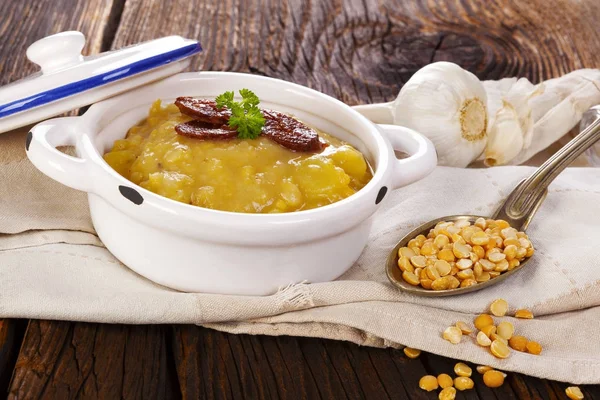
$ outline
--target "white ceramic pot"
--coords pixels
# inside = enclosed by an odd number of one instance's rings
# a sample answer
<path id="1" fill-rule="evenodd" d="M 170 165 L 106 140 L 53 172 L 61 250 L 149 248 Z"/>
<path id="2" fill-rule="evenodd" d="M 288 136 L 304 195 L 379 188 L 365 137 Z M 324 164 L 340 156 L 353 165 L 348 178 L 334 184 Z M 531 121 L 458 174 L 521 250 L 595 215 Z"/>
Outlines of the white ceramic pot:
<path id="1" fill-rule="evenodd" d="M 431 142 L 414 131 L 396 126 L 377 126 L 345 104 L 317 91 L 285 81 L 247 74 L 215 72 L 182 73 L 95 104 L 82 116 L 49 120 L 34 126 L 27 138 L 27 154 L 35 166 L 48 176 L 70 187 L 87 192 L 94 226 L 102 242 L 123 263 L 141 275 L 164 286 L 184 291 L 252 295 L 271 294 L 283 285 L 299 281 L 319 282 L 333 280 L 346 271 L 359 256 L 366 244 L 371 224 L 371 217 L 389 191 L 415 182 L 430 173 L 436 164 L 436 154 Z M 346 199 L 318 209 L 282 214 L 248 214 L 211 210 L 180 203 L 145 190 L 120 176 L 101 158 L 116 140 L 124 137 L 128 129 L 146 116 L 150 105 L 157 98 L 172 102 L 177 96 L 215 97 L 223 91 L 249 87 L 260 97 L 262 106 L 293 114 L 307 123 L 350 143 L 364 153 L 374 170 L 374 177 L 363 189 Z M 78 157 L 69 156 L 55 149 L 64 145 L 75 145 Z M 395 157 L 394 150 L 403 151 L 411 156 L 400 160 Z"/>

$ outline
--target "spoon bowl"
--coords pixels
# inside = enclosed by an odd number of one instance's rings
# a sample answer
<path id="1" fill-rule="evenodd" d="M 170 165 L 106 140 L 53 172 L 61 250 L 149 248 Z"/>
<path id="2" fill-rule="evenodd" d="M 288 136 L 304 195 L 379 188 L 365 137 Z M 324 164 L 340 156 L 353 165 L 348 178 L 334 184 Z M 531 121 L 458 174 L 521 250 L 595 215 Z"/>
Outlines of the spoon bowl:
<path id="1" fill-rule="evenodd" d="M 511 227 L 524 232 L 547 195 L 550 183 L 576 158 L 600 139 L 600 113 L 591 124 L 551 157 L 527 178 L 519 183 L 491 218 L 496 220 L 501 219 L 507 221 Z M 440 221 L 455 222 L 461 220 L 468 220 L 472 224 L 480 217 L 485 219 L 490 218 L 485 216 L 465 215 L 453 215 L 436 219 L 425 223 L 416 228 L 401 239 L 388 256 L 386 267 L 386 273 L 388 278 L 393 285 L 406 292 L 420 296 L 439 297 L 456 295 L 468 293 L 483 289 L 500 282 L 522 269 L 532 257 L 526 258 L 515 268 L 485 282 L 461 288 L 441 290 L 433 290 L 411 285 L 402 278 L 402 272 L 398 266 L 398 250 L 402 247 L 407 246 L 408 242 L 420 234 L 426 236 L 433 227 Z"/>
<path id="2" fill-rule="evenodd" d="M 485 216 L 467 215 L 453 215 L 440 218 L 427 222 L 419 226 L 402 238 L 388 256 L 386 267 L 386 274 L 391 283 L 402 290 L 411 293 L 422 296 L 431 297 L 442 297 L 473 292 L 487 287 L 495 283 L 502 281 L 522 268 L 527 264 L 530 258 L 524 259 L 519 266 L 485 282 L 462 288 L 442 290 L 435 290 L 425 289 L 420 286 L 414 286 L 406 282 L 402 277 L 402 272 L 398 266 L 398 250 L 402 247 L 406 247 L 409 241 L 420 234 L 427 236 L 428 232 L 439 222 L 443 221 L 450 222 L 456 222 L 460 220 L 467 220 L 473 225 L 477 218 L 490 218 Z"/>

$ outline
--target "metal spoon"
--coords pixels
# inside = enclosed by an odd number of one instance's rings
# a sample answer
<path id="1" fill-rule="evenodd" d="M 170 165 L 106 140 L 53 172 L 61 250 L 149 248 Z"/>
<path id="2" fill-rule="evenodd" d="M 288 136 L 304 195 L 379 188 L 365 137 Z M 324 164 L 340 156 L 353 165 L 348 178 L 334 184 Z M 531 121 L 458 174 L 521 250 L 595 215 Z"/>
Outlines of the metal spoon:
<path id="1" fill-rule="evenodd" d="M 520 231 L 525 231 L 547 194 L 547 189 L 551 182 L 575 159 L 596 142 L 600 139 L 600 115 L 596 120 L 551 157 L 530 176 L 519 183 L 491 218 L 505 220 L 514 228 Z M 426 235 L 439 221 L 449 221 L 468 220 L 472 223 L 481 216 L 471 215 L 455 215 L 439 218 L 421 225 L 401 239 L 389 255 L 386 268 L 387 275 L 392 284 L 404 291 L 418 295 L 436 297 L 462 294 L 479 290 L 500 282 L 522 269 L 531 258 L 526 259 L 517 267 L 485 282 L 462 288 L 434 291 L 411 285 L 404 280 L 401 275 L 402 271 L 398 268 L 398 249 L 407 245 L 410 240 L 421 234 Z"/>

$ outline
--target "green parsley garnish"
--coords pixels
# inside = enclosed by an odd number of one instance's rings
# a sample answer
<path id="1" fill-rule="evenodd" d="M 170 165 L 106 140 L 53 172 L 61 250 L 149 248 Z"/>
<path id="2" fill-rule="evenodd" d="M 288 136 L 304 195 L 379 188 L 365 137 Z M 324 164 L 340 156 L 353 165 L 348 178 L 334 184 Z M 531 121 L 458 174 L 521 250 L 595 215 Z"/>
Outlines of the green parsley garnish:
<path id="1" fill-rule="evenodd" d="M 262 128 L 265 124 L 265 120 L 258 106 L 260 100 L 253 92 L 247 89 L 242 89 L 238 91 L 242 98 L 242 101 L 234 101 L 234 91 L 228 91 L 216 97 L 216 104 L 218 108 L 227 107 L 231 112 L 231 116 L 228 123 L 230 127 L 236 129 L 238 133 L 238 137 L 244 139 L 255 139 L 260 135 Z"/>

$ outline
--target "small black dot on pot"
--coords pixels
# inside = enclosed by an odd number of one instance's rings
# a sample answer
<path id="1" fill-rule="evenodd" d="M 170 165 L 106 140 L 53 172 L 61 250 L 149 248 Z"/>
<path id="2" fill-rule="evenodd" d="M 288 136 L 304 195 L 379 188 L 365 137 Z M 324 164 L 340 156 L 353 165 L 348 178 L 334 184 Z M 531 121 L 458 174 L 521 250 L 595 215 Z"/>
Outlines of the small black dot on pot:
<path id="1" fill-rule="evenodd" d="M 31 131 L 27 133 L 26 140 L 26 149 L 28 152 L 32 139 L 32 133 Z"/>
<path id="2" fill-rule="evenodd" d="M 382 201 L 386 194 L 388 189 L 387 188 L 386 186 L 382 186 L 377 196 L 376 200 L 376 204 L 378 204 Z"/>
<path id="3" fill-rule="evenodd" d="M 144 200 L 140 193 L 138 192 L 134 189 L 130 187 L 124 186 L 119 186 L 119 190 L 122 195 L 133 203 L 137 205 L 141 205 L 142 204 Z"/>

